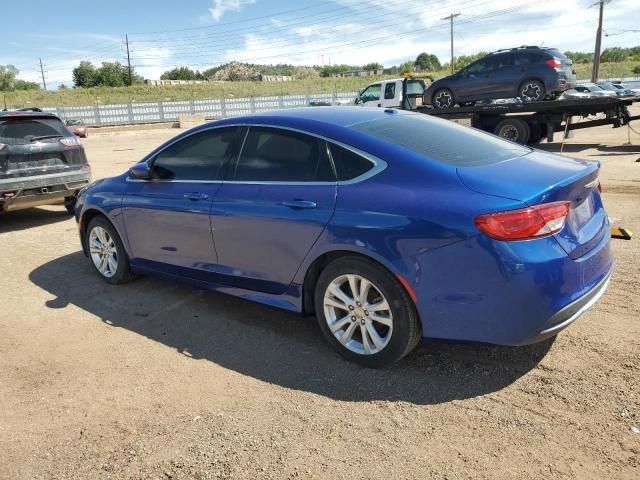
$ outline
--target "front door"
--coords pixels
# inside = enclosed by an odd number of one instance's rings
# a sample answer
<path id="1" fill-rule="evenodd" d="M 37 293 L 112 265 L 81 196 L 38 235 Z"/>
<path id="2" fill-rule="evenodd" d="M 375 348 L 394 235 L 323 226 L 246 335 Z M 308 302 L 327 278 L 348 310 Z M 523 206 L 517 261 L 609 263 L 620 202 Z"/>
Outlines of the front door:
<path id="1" fill-rule="evenodd" d="M 382 107 L 382 85 L 379 83 L 368 86 L 359 96 L 359 101 L 361 106 L 370 107 Z"/>
<path id="2" fill-rule="evenodd" d="M 212 222 L 218 257 L 218 271 L 229 277 L 223 282 L 239 287 L 275 294 L 284 293 L 291 283 L 301 263 L 330 220 L 335 208 L 337 185 L 324 140 L 294 131 L 271 127 L 250 127 L 236 165 L 232 165 L 228 177 L 216 195 L 212 211 Z"/>
<path id="3" fill-rule="evenodd" d="M 229 160 L 237 150 L 241 128 L 231 127 L 206 130 L 181 139 L 165 148 L 149 161 L 151 168 L 151 178 L 147 180 L 128 179 L 123 199 L 123 216 L 133 264 L 149 268 L 164 270 L 178 275 L 189 276 L 196 270 L 207 272 L 215 268 L 217 257 L 210 224 L 210 213 L 213 201 L 220 186 Z"/>

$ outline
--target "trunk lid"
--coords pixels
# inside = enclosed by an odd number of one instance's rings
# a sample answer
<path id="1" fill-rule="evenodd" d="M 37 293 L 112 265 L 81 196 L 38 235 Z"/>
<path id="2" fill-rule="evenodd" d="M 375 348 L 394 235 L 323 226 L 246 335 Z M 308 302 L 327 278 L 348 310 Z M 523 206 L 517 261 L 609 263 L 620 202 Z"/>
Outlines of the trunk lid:
<path id="1" fill-rule="evenodd" d="M 533 151 L 529 154 L 497 163 L 473 167 L 459 167 L 457 171 L 460 179 L 470 189 L 480 193 L 518 200 L 529 206 L 558 201 L 571 201 L 571 207 L 563 229 L 554 236 L 563 249 L 573 258 L 580 257 L 599 241 L 606 232 L 607 219 L 597 187 L 598 183 L 599 163 L 563 157 L 539 151 Z"/>

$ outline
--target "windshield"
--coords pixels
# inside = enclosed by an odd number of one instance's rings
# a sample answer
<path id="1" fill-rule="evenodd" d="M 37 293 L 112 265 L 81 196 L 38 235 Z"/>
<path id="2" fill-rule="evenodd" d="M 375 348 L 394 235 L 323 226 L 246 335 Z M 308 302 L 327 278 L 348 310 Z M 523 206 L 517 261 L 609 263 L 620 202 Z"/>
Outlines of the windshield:
<path id="1" fill-rule="evenodd" d="M 478 130 L 462 126 L 451 121 L 433 118 L 423 114 L 390 115 L 390 116 L 350 126 L 350 128 L 359 132 L 407 149 L 417 154 L 440 162 L 458 167 L 464 167 L 486 165 L 528 154 L 533 150 Z"/>
<path id="2" fill-rule="evenodd" d="M 67 132 L 63 124 L 60 120 L 52 118 L 8 118 L 4 119 L 0 119 L 0 143 L 11 144 L 22 144 L 29 143 L 41 137 L 47 137 L 51 138 L 67 136 Z"/>

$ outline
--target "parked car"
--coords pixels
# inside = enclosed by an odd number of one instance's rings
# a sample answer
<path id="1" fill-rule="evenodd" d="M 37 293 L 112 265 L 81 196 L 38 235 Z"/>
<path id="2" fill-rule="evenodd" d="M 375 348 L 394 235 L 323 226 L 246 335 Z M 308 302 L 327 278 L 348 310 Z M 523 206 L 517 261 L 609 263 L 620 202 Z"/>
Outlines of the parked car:
<path id="1" fill-rule="evenodd" d="M 369 367 L 380 367 L 407 355 L 423 337 L 513 345 L 520 345 L 552 337 L 570 324 L 604 292 L 612 269 L 609 223 L 598 189 L 599 163 L 572 159 L 527 148 L 486 133 L 426 115 L 390 109 L 310 107 L 231 118 L 195 128 L 163 144 L 121 175 L 96 182 L 80 192 L 76 212 L 82 247 L 96 273 L 114 285 L 134 279 L 135 274 L 159 275 L 293 311 L 317 315 L 320 328 L 330 344 L 348 359 Z"/>
<path id="2" fill-rule="evenodd" d="M 619 84 L 615 84 L 610 82 L 598 82 L 598 86 L 604 90 L 609 91 L 615 93 L 616 96 L 621 97 L 631 97 L 635 96 L 631 90 L 626 88 Z"/>
<path id="3" fill-rule="evenodd" d="M 63 203 L 69 212 L 73 214 L 77 192 L 90 182 L 91 170 L 84 151 L 79 139 L 72 134 L 58 117 L 50 113 L 31 111 L 9 111 L 0 113 L 0 212 L 10 211 L 42 205 Z"/>
<path id="4" fill-rule="evenodd" d="M 88 130 L 86 126 L 82 120 L 72 119 L 68 119 L 65 123 L 69 130 L 75 135 L 84 138 L 88 138 Z"/>
<path id="5" fill-rule="evenodd" d="M 560 97 L 579 98 L 610 97 L 615 97 L 617 96 L 615 92 L 606 90 L 593 83 L 586 83 L 577 85 L 573 88 L 565 91 Z"/>
<path id="6" fill-rule="evenodd" d="M 576 77 L 572 67 L 572 61 L 557 49 L 527 46 L 497 51 L 488 55 L 467 66 L 455 74 L 433 82 L 424 93 L 424 103 L 435 108 L 451 108 L 458 104 L 472 103 L 481 100 L 519 97 L 524 101 L 540 101 L 551 98 L 576 85 Z"/>
<path id="7" fill-rule="evenodd" d="M 619 81 L 614 81 L 610 82 L 613 86 L 620 90 L 629 90 L 635 96 L 640 96 L 640 88 L 639 88 L 634 84 L 633 86 L 626 83 L 623 83 Z"/>

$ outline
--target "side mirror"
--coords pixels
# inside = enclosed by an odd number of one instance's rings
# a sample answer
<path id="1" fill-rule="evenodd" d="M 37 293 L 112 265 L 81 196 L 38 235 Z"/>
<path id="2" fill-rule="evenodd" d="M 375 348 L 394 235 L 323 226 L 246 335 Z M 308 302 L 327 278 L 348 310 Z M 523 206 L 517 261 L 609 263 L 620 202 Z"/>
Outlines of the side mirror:
<path id="1" fill-rule="evenodd" d="M 142 162 L 134 165 L 130 169 L 129 174 L 131 178 L 145 180 L 151 179 L 151 172 L 149 166 L 146 162 Z"/>

